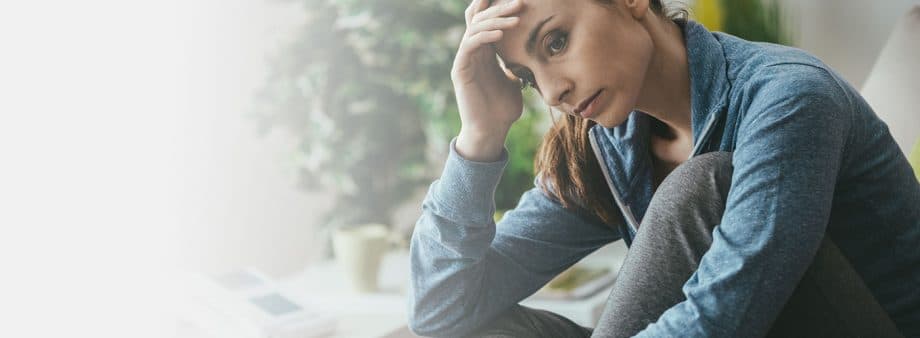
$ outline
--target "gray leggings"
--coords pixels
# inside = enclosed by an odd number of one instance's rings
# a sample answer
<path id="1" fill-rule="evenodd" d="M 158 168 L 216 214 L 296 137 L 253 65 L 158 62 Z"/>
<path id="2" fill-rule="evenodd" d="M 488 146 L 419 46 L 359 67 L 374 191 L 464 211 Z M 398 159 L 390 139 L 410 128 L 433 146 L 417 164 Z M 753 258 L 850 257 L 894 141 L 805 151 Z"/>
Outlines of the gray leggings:
<path id="1" fill-rule="evenodd" d="M 516 305 L 492 322 L 474 333 L 473 337 L 626 337 L 634 335 L 657 320 L 668 308 L 685 300 L 681 288 L 697 268 L 701 258 L 711 245 L 713 227 L 720 222 L 731 181 L 731 154 L 715 152 L 697 156 L 678 167 L 663 181 L 653 198 L 626 257 L 596 328 L 584 328 L 557 314 Z M 898 330 L 853 268 L 832 241 L 825 238 L 812 263 L 771 328 L 769 337 L 900 337 Z"/>

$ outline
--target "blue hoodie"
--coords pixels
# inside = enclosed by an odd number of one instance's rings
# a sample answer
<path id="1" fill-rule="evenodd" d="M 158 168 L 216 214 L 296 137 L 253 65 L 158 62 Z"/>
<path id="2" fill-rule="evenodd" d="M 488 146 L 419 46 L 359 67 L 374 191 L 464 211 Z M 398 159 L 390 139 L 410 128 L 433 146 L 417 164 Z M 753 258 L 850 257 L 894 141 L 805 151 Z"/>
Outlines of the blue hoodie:
<path id="1" fill-rule="evenodd" d="M 679 22 L 686 42 L 691 82 L 691 108 L 694 145 L 692 156 L 713 151 L 732 151 L 734 171 L 722 221 L 714 230 L 711 248 L 703 257 L 698 269 L 682 288 L 687 299 L 669 309 L 639 336 L 764 336 L 812 260 L 824 236 L 831 236 L 902 332 L 908 336 L 920 336 L 920 185 L 883 121 L 848 83 L 821 61 L 801 50 L 772 44 L 750 42 L 723 33 L 711 32 L 693 21 Z M 595 215 L 565 208 L 536 187 L 525 193 L 514 210 L 508 211 L 497 225 L 492 220 L 495 190 L 507 160 L 506 151 L 497 163 L 470 162 L 457 154 L 453 143 L 441 178 L 431 185 L 411 242 L 410 328 L 419 335 L 460 336 L 484 324 L 538 290 L 553 277 L 593 251 L 620 238 L 630 245 L 654 192 L 649 141 L 650 116 L 635 110 L 624 123 L 611 129 L 596 125 L 588 134 L 623 220 L 615 224 L 605 224 Z"/>

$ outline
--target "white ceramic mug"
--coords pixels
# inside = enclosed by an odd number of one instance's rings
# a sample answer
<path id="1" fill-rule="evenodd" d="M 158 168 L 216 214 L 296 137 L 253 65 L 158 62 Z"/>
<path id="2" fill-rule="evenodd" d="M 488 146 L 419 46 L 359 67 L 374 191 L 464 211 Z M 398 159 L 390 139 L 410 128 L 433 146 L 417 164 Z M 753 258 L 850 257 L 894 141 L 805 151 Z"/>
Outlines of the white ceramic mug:
<path id="1" fill-rule="evenodd" d="M 373 292 L 377 290 L 377 279 L 381 261 L 387 250 L 389 230 L 384 224 L 364 224 L 355 226 L 342 227 L 337 229 L 333 232 L 332 244 L 337 263 L 346 278 L 350 280 L 354 290 L 361 292 Z"/>

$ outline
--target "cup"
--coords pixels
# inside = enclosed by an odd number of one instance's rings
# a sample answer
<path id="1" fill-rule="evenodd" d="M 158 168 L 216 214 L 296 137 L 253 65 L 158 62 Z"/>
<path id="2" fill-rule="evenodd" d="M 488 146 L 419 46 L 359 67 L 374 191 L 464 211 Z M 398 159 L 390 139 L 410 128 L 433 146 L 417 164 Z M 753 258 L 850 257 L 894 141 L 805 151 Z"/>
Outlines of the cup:
<path id="1" fill-rule="evenodd" d="M 383 224 L 363 224 L 354 226 L 341 227 L 334 230 L 332 241 L 335 258 L 339 267 L 352 286 L 355 291 L 364 293 L 377 291 L 377 279 L 381 261 L 387 250 L 389 229 Z"/>

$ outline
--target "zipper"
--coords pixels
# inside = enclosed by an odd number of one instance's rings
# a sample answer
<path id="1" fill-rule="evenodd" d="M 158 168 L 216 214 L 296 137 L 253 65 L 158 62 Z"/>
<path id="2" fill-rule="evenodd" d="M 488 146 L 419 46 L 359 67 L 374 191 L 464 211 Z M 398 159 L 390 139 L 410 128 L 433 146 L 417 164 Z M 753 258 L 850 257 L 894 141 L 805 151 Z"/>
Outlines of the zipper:
<path id="1" fill-rule="evenodd" d="M 617 205 L 623 215 L 627 225 L 631 231 L 630 236 L 635 233 L 637 228 L 636 221 L 628 206 L 623 201 L 620 195 L 614 185 L 611 177 L 609 174 L 606 161 L 604 161 L 599 147 L 596 140 L 593 132 L 589 132 L 589 139 L 594 153 L 605 179 Z M 631 240 L 628 240 L 626 245 L 630 245 Z"/>
<path id="2" fill-rule="evenodd" d="M 596 158 L 613 197 L 623 216 L 631 236 L 637 232 L 638 224 L 628 204 L 625 203 L 613 183 L 612 178 L 609 173 L 606 162 L 603 159 L 602 154 L 595 138 L 594 132 L 589 132 L 589 140 Z M 711 134 L 712 128 L 715 123 L 717 114 L 711 112 L 705 125 L 701 136 L 693 147 L 690 157 L 688 159 L 697 155 L 702 150 L 702 146 Z M 628 247 L 631 241 L 624 236 Z"/>
<path id="3" fill-rule="evenodd" d="M 702 144 L 704 144 L 704 140 L 708 139 L 709 135 L 714 124 L 716 120 L 717 113 L 713 113 L 711 112 L 705 125 L 701 137 L 697 141 L 697 142 L 694 146 L 688 159 L 692 158 L 697 155 L 702 149 Z"/>

